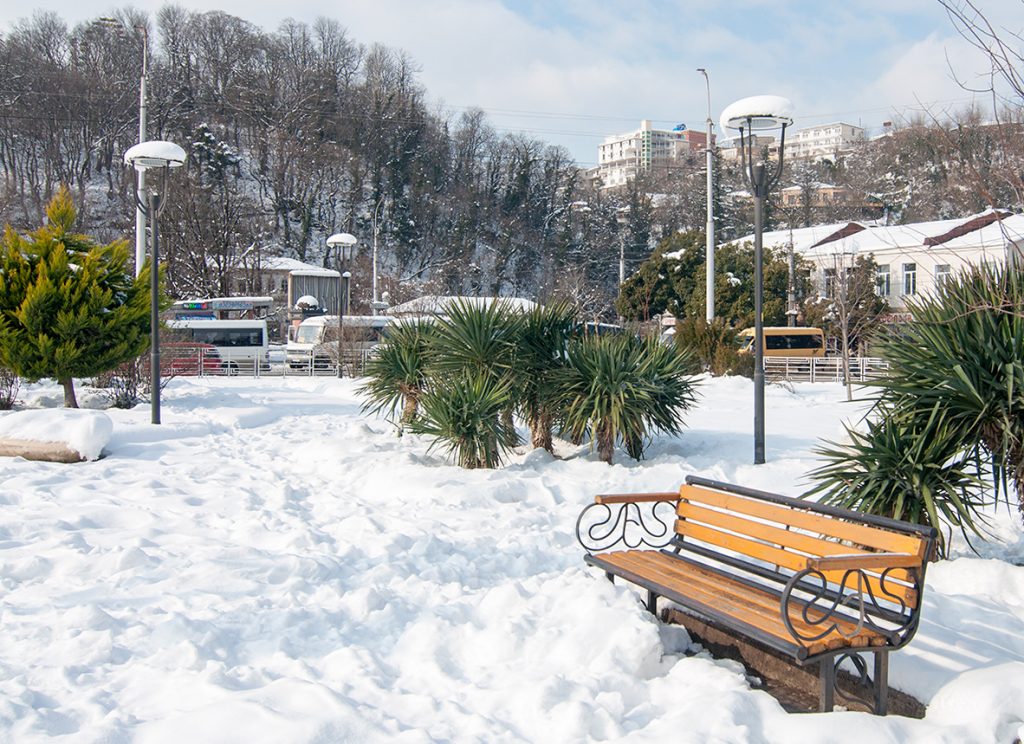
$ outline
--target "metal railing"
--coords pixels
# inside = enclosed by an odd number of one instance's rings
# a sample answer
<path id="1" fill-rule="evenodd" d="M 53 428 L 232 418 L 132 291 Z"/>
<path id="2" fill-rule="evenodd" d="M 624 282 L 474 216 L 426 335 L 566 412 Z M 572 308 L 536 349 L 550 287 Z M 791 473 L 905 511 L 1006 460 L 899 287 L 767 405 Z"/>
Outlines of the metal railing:
<path id="1" fill-rule="evenodd" d="M 771 380 L 784 380 L 792 382 L 845 382 L 841 357 L 806 358 L 796 357 L 766 357 L 764 361 L 766 379 Z M 883 376 L 889 368 L 888 363 L 878 358 L 864 357 L 851 357 L 849 364 L 851 382 L 863 382 Z"/>
<path id="2" fill-rule="evenodd" d="M 297 361 L 293 353 L 291 359 L 256 360 L 252 359 L 224 359 L 218 354 L 199 349 L 185 354 L 177 354 L 163 359 L 161 365 L 163 377 L 250 377 L 336 377 L 338 373 L 337 359 L 309 352 L 303 359 Z M 363 374 L 368 360 L 375 352 L 371 350 L 354 350 L 343 354 L 342 360 L 344 376 L 359 376 Z"/>

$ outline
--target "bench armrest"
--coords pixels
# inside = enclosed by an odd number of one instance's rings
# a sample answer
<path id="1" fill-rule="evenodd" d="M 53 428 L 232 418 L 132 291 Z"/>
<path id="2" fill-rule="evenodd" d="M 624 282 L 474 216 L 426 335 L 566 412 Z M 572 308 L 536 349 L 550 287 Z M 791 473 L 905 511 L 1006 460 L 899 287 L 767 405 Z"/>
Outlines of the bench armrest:
<path id="1" fill-rule="evenodd" d="M 595 496 L 595 504 L 618 504 L 631 503 L 654 502 L 677 501 L 680 499 L 679 491 L 673 492 L 648 493 L 628 494 L 607 494 Z"/>
<path id="2" fill-rule="evenodd" d="M 587 552 L 592 554 L 618 548 L 630 550 L 640 548 L 660 549 L 667 546 L 674 538 L 676 504 L 679 499 L 679 492 L 658 492 L 660 493 L 598 495 L 592 504 L 586 506 L 578 517 L 576 528 L 577 539 Z"/>
<path id="3" fill-rule="evenodd" d="M 806 568 L 818 571 L 866 570 L 896 568 L 910 568 L 919 567 L 922 563 L 922 558 L 916 555 L 901 553 L 878 552 L 878 553 L 846 554 L 807 558 Z"/>

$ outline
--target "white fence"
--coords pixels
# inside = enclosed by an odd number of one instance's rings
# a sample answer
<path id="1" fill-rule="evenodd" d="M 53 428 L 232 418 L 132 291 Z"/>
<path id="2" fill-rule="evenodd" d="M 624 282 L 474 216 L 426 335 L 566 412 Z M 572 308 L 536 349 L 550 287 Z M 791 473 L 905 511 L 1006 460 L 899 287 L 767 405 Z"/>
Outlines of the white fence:
<path id="1" fill-rule="evenodd" d="M 162 354 L 161 377 L 196 376 L 291 377 L 332 377 L 338 374 L 337 360 L 311 353 L 305 363 L 288 362 L 284 360 L 259 361 L 238 359 L 224 361 L 219 355 L 208 354 L 202 349 L 167 354 Z M 345 376 L 357 376 L 363 374 L 368 358 L 373 355 L 374 350 L 355 350 L 343 354 L 343 371 Z"/>
<path id="2" fill-rule="evenodd" d="M 788 357 L 764 357 L 766 380 L 785 380 L 793 382 L 844 382 L 842 358 L 838 357 L 810 358 Z M 889 366 L 887 362 L 877 358 L 863 357 L 851 357 L 850 362 L 850 377 L 852 382 L 862 382 L 884 375 Z"/>

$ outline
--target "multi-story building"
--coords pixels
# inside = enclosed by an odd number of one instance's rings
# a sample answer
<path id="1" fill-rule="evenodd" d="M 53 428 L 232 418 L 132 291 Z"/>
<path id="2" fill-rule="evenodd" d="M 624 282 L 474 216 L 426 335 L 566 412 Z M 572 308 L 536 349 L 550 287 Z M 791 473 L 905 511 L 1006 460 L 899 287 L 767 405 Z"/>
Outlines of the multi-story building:
<path id="1" fill-rule="evenodd" d="M 641 173 L 662 170 L 666 171 L 680 164 L 681 160 L 692 154 L 701 152 L 708 146 L 705 132 L 677 128 L 672 130 L 654 129 L 650 120 L 643 120 L 638 130 L 626 134 L 610 136 L 599 146 L 597 174 L 603 188 L 621 187 Z"/>
<path id="2" fill-rule="evenodd" d="M 877 293 L 888 302 L 897 320 L 906 312 L 907 300 L 934 290 L 951 275 L 970 267 L 1021 262 L 1024 257 L 1024 215 L 1015 215 L 1005 211 L 991 210 L 966 218 L 890 226 L 853 222 L 764 233 L 764 245 L 785 249 L 789 247 L 812 264 L 811 279 L 821 296 L 829 298 L 836 275 L 850 268 L 858 256 L 871 256 L 877 265 Z M 735 242 L 753 241 L 752 235 Z"/>
<path id="3" fill-rule="evenodd" d="M 818 160 L 823 159 L 833 159 L 838 155 L 865 141 L 865 130 L 854 125 L 839 122 L 794 130 L 786 133 L 785 158 Z"/>
<path id="4" fill-rule="evenodd" d="M 752 147 L 758 154 L 767 149 L 769 157 L 777 157 L 778 151 L 778 144 L 776 138 L 770 135 L 753 135 L 753 143 L 750 142 L 750 137 L 744 137 L 744 143 L 746 147 Z M 741 159 L 740 140 L 738 136 L 722 142 L 719 152 L 722 159 L 728 161 L 737 161 Z"/>

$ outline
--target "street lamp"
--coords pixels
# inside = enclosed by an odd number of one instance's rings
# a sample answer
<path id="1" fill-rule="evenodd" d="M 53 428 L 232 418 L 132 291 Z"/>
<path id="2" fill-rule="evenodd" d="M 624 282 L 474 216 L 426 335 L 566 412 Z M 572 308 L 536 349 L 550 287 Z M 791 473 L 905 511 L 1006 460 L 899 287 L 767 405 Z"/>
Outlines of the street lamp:
<path id="1" fill-rule="evenodd" d="M 145 143 L 147 135 L 147 83 L 148 61 L 148 30 L 145 24 L 138 24 L 133 28 L 142 34 L 142 65 L 139 94 L 139 112 L 138 116 L 139 126 L 138 143 Z M 146 218 L 144 209 L 136 208 L 135 273 L 138 277 L 145 259 Z M 97 20 L 96 25 L 111 29 L 124 34 L 127 30 L 120 20 L 109 17 L 102 17 Z M 141 192 L 145 189 L 145 176 L 144 169 L 138 169 L 137 174 L 137 190 Z"/>
<path id="2" fill-rule="evenodd" d="M 132 146 L 124 155 L 124 164 L 133 166 L 140 175 L 136 198 L 137 209 L 150 221 L 151 255 L 150 277 L 151 299 L 151 423 L 160 425 L 160 360 L 159 337 L 159 242 L 158 219 L 166 204 L 169 170 L 181 166 L 186 160 L 186 152 L 175 143 L 166 141 L 146 141 Z M 142 174 L 147 172 L 152 177 L 143 179 Z"/>
<path id="3" fill-rule="evenodd" d="M 372 315 L 377 315 L 379 309 L 382 309 L 382 304 L 378 299 L 378 246 L 379 224 L 379 213 L 385 202 L 385 195 L 381 195 L 375 206 L 372 217 L 373 242 L 372 245 L 372 290 L 371 309 Z"/>
<path id="4" fill-rule="evenodd" d="M 715 235 L 713 211 L 713 147 L 712 143 L 713 129 L 709 78 L 706 68 L 700 68 L 696 70 L 704 76 L 707 90 L 707 97 L 708 117 L 706 123 L 706 178 L 707 202 L 706 211 L 707 215 L 706 228 L 706 320 L 709 324 L 714 320 L 715 314 L 714 306 L 715 302 Z"/>
<path id="5" fill-rule="evenodd" d="M 337 378 L 343 378 L 343 362 L 342 358 L 343 344 L 343 332 L 344 316 L 347 310 L 350 273 L 346 270 L 342 275 L 342 282 L 339 288 L 338 309 Z M 348 233 L 336 233 L 327 238 L 327 247 L 336 249 L 340 268 L 344 268 L 349 260 L 355 257 L 358 250 L 356 237 Z"/>
<path id="6" fill-rule="evenodd" d="M 739 130 L 740 137 L 741 169 L 746 173 L 754 196 L 755 218 L 754 260 L 755 266 L 754 310 L 755 320 L 754 345 L 754 464 L 765 463 L 765 451 L 763 335 L 763 213 L 764 201 L 770 190 L 778 181 L 782 173 L 786 127 L 792 125 L 793 106 L 789 100 L 778 96 L 754 96 L 737 101 L 727 107 L 720 116 L 723 128 Z M 755 164 L 756 132 L 770 131 L 779 127 L 781 131 L 778 162 L 772 175 L 768 175 L 767 163 L 760 159 Z"/>

